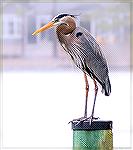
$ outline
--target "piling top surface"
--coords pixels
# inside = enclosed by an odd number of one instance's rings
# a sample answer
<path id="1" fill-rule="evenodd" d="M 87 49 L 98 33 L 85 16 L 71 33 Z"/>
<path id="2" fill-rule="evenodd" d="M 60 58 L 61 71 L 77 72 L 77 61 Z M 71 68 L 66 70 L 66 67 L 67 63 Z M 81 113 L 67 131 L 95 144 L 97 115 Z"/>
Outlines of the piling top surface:
<path id="1" fill-rule="evenodd" d="M 80 122 L 80 123 L 76 121 L 75 121 L 73 122 L 72 123 L 72 129 L 75 130 L 91 130 L 89 131 L 94 130 L 111 130 L 112 128 L 112 121 L 93 121 L 90 126 L 90 122 L 88 121 Z"/>

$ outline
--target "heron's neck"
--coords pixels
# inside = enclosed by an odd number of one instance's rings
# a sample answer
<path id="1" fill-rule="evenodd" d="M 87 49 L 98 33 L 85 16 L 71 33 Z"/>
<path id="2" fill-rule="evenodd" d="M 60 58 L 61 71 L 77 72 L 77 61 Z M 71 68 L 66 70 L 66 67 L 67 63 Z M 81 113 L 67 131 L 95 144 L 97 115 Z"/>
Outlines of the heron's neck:
<path id="1" fill-rule="evenodd" d="M 56 32 L 59 39 L 61 42 L 64 38 L 65 40 L 65 37 L 73 32 L 76 28 L 76 24 L 74 20 L 72 19 L 68 19 L 65 23 L 67 24 L 62 24 L 57 27 Z"/>

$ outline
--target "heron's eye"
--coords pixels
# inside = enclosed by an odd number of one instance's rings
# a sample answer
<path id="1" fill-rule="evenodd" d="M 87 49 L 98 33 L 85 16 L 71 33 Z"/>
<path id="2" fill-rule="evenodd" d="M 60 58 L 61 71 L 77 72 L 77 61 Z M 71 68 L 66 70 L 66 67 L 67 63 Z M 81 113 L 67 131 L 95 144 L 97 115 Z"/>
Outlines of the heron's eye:
<path id="1" fill-rule="evenodd" d="M 54 22 L 58 22 L 60 20 L 56 18 L 55 17 Z"/>
<path id="2" fill-rule="evenodd" d="M 74 18 L 76 17 L 73 15 L 69 15 Z"/>

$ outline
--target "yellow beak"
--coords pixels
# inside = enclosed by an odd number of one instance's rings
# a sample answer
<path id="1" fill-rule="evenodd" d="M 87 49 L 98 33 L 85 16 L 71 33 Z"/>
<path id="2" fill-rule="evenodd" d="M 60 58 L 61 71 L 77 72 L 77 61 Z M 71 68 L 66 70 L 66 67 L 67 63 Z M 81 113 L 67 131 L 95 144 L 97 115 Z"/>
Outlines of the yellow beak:
<path id="1" fill-rule="evenodd" d="M 50 22 L 39 29 L 37 30 L 33 33 L 31 34 L 34 35 L 35 35 L 48 29 L 54 26 L 54 22 L 50 21 L 52 22 Z"/>

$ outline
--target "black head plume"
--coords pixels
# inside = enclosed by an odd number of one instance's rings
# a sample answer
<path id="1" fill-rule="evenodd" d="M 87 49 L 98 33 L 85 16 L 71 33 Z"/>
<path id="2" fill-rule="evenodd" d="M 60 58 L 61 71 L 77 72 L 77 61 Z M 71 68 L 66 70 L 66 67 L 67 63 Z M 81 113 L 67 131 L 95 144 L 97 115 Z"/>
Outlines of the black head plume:
<path id="1" fill-rule="evenodd" d="M 69 17 L 77 18 L 75 17 L 80 15 L 75 15 L 64 13 L 65 14 L 60 14 L 56 16 L 51 20 L 56 21 L 58 21 L 64 17 L 71 16 Z"/>

